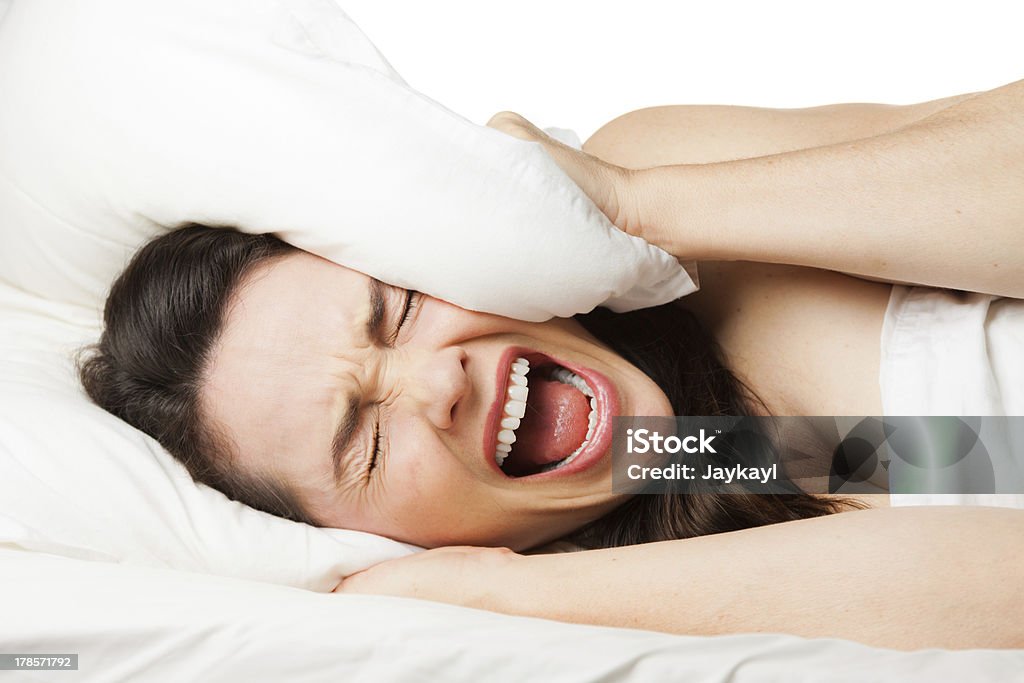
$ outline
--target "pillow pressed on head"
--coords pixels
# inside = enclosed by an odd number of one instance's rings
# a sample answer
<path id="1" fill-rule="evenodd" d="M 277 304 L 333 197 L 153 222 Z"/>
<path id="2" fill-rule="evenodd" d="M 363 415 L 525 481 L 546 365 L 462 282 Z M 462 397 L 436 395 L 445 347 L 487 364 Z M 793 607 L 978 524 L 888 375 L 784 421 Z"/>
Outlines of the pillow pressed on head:
<path id="1" fill-rule="evenodd" d="M 373 535 L 308 527 L 247 508 L 191 480 L 183 467 L 152 440 L 92 405 L 79 388 L 70 359 L 75 350 L 99 337 L 99 312 L 111 283 L 133 252 L 147 240 L 185 222 L 230 225 L 250 233 L 275 232 L 299 247 L 393 284 L 413 288 L 468 308 L 531 320 L 570 315 L 604 304 L 618 310 L 662 303 L 695 290 L 690 274 L 666 253 L 616 229 L 538 146 L 471 123 L 408 87 L 355 25 L 330 0 L 91 0 L 0 0 L 0 340 L 0 542 L 76 557 L 155 564 L 331 591 L 340 576 L 413 549 Z"/>
<path id="2" fill-rule="evenodd" d="M 0 177 L 0 202 L 5 248 L 0 256 L 0 278 L 46 298 L 97 306 L 128 255 L 148 239 L 184 222 L 233 226 L 252 233 L 274 232 L 297 246 L 397 286 L 410 287 L 466 308 L 534 321 L 586 312 L 602 304 L 616 311 L 658 305 L 695 291 L 697 285 L 672 255 L 616 229 L 537 143 L 526 142 L 464 119 L 407 86 L 349 19 L 329 0 L 97 0 L 82 5 L 55 0 L 14 0 L 0 28 Z"/>

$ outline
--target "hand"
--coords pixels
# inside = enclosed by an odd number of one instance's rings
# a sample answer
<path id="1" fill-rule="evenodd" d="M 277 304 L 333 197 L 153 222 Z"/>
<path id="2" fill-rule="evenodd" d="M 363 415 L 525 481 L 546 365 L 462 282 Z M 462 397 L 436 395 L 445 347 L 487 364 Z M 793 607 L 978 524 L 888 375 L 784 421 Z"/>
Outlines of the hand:
<path id="1" fill-rule="evenodd" d="M 389 595 L 422 599 L 484 609 L 495 609 L 501 591 L 505 588 L 510 569 L 521 556 L 507 548 L 493 548 L 466 546 L 453 546 L 434 549 L 378 564 L 345 578 L 333 591 L 337 593 Z"/>
<path id="2" fill-rule="evenodd" d="M 638 172 L 611 164 L 553 139 L 520 115 L 508 111 L 495 114 L 486 125 L 526 141 L 540 143 L 548 154 L 618 228 L 632 235 L 643 237 L 635 180 Z"/>

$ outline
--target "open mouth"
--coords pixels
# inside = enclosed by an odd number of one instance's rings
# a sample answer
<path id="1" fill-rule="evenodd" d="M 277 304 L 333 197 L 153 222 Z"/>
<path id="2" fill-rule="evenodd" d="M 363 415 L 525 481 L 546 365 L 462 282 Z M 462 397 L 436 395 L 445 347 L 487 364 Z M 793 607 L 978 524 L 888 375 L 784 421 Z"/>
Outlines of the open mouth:
<path id="1" fill-rule="evenodd" d="M 525 353 L 509 358 L 508 372 L 498 390 L 502 392 L 495 436 L 493 457 L 501 471 L 510 477 L 525 477 L 564 468 L 574 462 L 592 445 L 599 419 L 599 399 L 595 394 L 595 388 L 578 373 L 541 354 Z"/>

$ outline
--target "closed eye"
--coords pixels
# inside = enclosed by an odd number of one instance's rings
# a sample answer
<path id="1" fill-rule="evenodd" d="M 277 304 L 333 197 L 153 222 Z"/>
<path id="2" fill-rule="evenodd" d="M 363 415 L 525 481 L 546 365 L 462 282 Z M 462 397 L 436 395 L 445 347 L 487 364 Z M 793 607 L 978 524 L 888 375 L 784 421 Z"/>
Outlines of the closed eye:
<path id="1" fill-rule="evenodd" d="M 416 291 L 407 289 L 403 307 L 402 316 L 398 325 L 388 341 L 388 346 L 394 346 L 400 331 L 412 315 L 419 303 L 422 294 Z M 368 479 L 375 469 L 379 459 L 385 457 L 380 445 L 381 438 L 380 421 L 380 410 L 377 411 L 378 418 L 375 423 L 372 453 L 365 471 L 365 477 Z"/>
<path id="2" fill-rule="evenodd" d="M 378 462 L 378 458 L 383 458 L 383 453 L 380 448 L 380 429 L 379 410 L 378 413 L 378 419 L 375 424 L 374 434 L 372 448 L 372 454 L 365 471 L 364 478 L 369 479 L 376 467 Z"/>
<path id="3" fill-rule="evenodd" d="M 419 304 L 422 294 L 416 291 L 405 289 L 406 295 L 404 301 L 402 316 L 399 323 L 394 332 L 388 340 L 388 345 L 393 347 L 401 330 Z"/>

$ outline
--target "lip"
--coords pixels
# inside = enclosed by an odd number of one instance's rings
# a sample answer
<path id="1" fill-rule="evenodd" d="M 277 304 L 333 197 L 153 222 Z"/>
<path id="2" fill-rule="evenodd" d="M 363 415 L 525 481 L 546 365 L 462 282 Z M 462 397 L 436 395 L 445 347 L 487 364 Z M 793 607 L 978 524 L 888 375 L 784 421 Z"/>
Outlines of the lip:
<path id="1" fill-rule="evenodd" d="M 568 476 L 587 469 L 610 450 L 612 439 L 612 417 L 619 413 L 619 403 L 616 390 L 610 380 L 599 372 L 563 360 L 549 354 L 516 346 L 507 348 L 500 358 L 497 369 L 496 384 L 496 398 L 487 416 L 483 447 L 485 460 L 494 471 L 509 480 L 527 480 L 548 479 Z M 510 477 L 501 470 L 494 458 L 494 452 L 504 406 L 508 399 L 507 394 L 511 366 L 516 357 L 526 358 L 534 368 L 535 360 L 551 361 L 568 369 L 583 378 L 594 392 L 597 403 L 597 420 L 594 433 L 586 447 L 572 462 L 557 469 L 521 477 Z"/>

